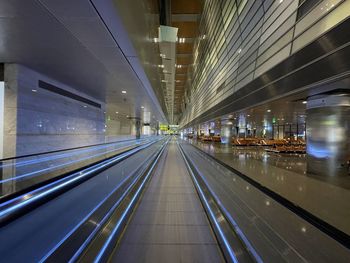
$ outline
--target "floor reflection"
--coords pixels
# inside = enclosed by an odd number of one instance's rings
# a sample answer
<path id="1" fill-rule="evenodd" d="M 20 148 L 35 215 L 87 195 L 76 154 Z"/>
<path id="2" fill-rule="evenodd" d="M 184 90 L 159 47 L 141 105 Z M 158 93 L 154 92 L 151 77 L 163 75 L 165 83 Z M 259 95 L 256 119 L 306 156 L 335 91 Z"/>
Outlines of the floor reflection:
<path id="1" fill-rule="evenodd" d="M 348 189 L 350 189 L 350 176 L 344 177 L 326 177 L 313 174 L 307 173 L 306 168 L 306 154 L 295 154 L 281 153 L 265 152 L 264 147 L 254 146 L 250 146 L 240 147 L 228 145 L 225 145 L 218 143 L 197 141 L 193 139 L 186 139 L 191 143 L 196 145 L 203 150 L 224 161 L 229 158 L 231 166 L 237 169 L 249 167 L 249 168 L 254 170 L 257 174 L 266 175 L 270 175 L 269 167 L 274 166 L 292 172 L 287 175 L 299 174 L 314 178 L 328 183 Z M 283 181 L 285 175 L 281 174 L 277 179 Z"/>

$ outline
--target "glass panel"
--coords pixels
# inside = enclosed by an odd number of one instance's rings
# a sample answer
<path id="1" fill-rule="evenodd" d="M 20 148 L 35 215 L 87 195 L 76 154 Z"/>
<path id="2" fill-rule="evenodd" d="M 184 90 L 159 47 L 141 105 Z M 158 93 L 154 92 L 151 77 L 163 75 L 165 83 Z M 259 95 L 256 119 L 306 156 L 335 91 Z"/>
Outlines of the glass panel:
<path id="1" fill-rule="evenodd" d="M 291 30 L 276 42 L 268 49 L 261 55 L 259 57 L 257 61 L 257 66 L 261 65 L 264 62 L 272 56 L 278 51 L 286 45 L 292 41 L 293 33 L 293 29 L 291 29 Z M 260 49 L 259 52 L 260 54 Z"/>
<path id="2" fill-rule="evenodd" d="M 343 0 L 325 0 L 327 1 L 322 1 L 317 7 L 312 10 L 297 23 L 295 30 L 295 36 L 297 36 L 304 30 L 310 26 L 319 19 L 319 18 L 332 11 L 334 7 L 342 1 Z"/>
<path id="3" fill-rule="evenodd" d="M 259 67 L 255 70 L 255 77 L 256 77 L 267 71 L 269 69 L 276 65 L 280 62 L 282 61 L 289 56 L 291 47 L 291 44 L 288 45 L 273 56 L 264 63 Z"/>
<path id="4" fill-rule="evenodd" d="M 331 12 L 326 16 L 323 18 L 297 38 L 293 43 L 293 53 L 312 41 L 322 34 L 327 31 L 340 22 L 344 19 L 350 16 L 349 9 L 350 11 L 350 1 L 345 1 L 337 7 Z"/>

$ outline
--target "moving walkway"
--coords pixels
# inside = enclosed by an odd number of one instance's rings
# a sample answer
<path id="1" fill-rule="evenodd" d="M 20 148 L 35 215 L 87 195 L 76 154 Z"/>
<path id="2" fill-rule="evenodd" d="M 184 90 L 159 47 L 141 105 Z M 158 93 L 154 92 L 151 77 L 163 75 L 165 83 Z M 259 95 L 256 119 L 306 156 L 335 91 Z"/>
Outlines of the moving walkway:
<path id="1" fill-rule="evenodd" d="M 152 141 L 138 148 L 132 149 L 71 174 L 67 176 L 0 204 L 0 253 L 2 262 L 213 262 L 327 262 L 331 259 L 337 259 L 337 262 L 348 262 L 350 258 L 349 250 L 271 199 L 266 199 L 266 195 L 193 146 L 172 137 Z M 305 232 L 300 233 L 300 226 L 305 227 Z"/>

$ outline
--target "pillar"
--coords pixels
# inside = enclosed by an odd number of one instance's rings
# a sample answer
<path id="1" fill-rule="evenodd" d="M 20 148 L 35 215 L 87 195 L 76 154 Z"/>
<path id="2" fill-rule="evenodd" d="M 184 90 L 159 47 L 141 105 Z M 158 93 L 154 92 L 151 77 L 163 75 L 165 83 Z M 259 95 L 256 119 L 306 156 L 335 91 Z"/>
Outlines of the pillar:
<path id="1" fill-rule="evenodd" d="M 140 139 L 141 135 L 141 119 L 139 118 L 135 118 L 135 135 L 136 139 Z"/>
<path id="2" fill-rule="evenodd" d="M 331 95 L 315 96 L 309 98 L 307 102 L 307 119 L 306 123 L 307 143 L 307 171 L 311 173 L 323 176 L 337 176 L 348 175 L 348 167 L 347 163 L 350 159 L 350 94 L 335 94 Z"/>
<path id="3" fill-rule="evenodd" d="M 233 127 L 233 123 L 230 121 L 222 121 L 221 126 L 221 134 L 220 132 L 221 139 L 221 143 L 224 144 L 231 144 L 232 137 L 233 135 L 233 130 L 232 132 Z"/>

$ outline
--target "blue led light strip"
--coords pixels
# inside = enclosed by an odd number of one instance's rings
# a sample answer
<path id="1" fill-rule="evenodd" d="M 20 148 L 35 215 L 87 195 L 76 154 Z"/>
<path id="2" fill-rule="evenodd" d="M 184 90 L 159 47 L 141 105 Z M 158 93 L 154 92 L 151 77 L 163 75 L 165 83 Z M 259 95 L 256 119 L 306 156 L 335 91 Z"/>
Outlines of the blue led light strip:
<path id="1" fill-rule="evenodd" d="M 115 227 L 113 229 L 110 235 L 105 243 L 94 260 L 94 262 L 101 262 L 111 242 L 115 236 L 130 210 L 132 208 L 143 188 L 143 187 L 152 173 L 162 154 L 165 148 L 165 146 L 164 145 L 161 151 L 145 177 L 142 182 L 140 186 L 134 195 L 130 202 L 126 208 L 123 212 Z M 167 144 L 168 140 L 166 143 Z"/>
<path id="2" fill-rule="evenodd" d="M 68 232 L 66 236 L 47 253 L 39 262 L 43 262 L 49 258 L 54 252 L 60 246 L 91 216 L 97 209 L 101 207 L 103 203 L 115 193 L 118 189 L 122 185 L 131 177 L 132 177 L 139 168 L 147 162 L 147 160 L 145 160 L 142 164 L 138 166 L 135 170 L 131 172 L 129 176 L 122 180 L 102 201 L 96 205 L 94 209 L 75 226 L 72 230 Z M 127 192 L 132 186 L 139 177 L 137 176 L 135 179 L 121 197 L 104 217 L 94 230 L 89 236 L 88 238 L 83 244 L 70 261 L 71 262 L 73 262 L 83 249 L 87 242 L 90 241 L 101 225 L 105 222 L 105 218 L 112 213 L 113 210 L 118 206 L 121 201 L 125 196 Z"/>
<path id="3" fill-rule="evenodd" d="M 210 192 L 210 193 L 214 198 L 217 204 L 224 213 L 225 217 L 229 220 L 235 231 L 239 236 L 254 258 L 257 262 L 262 263 L 263 261 L 257 252 L 239 227 L 237 223 L 232 217 L 227 210 L 222 204 L 220 200 L 213 190 L 212 190 L 204 176 L 200 173 L 198 168 L 194 163 L 192 160 L 192 164 Z M 191 175 L 194 176 L 191 169 Z M 188 164 L 187 160 L 185 159 L 186 163 Z M 183 149 L 180 146 L 181 150 Z"/>
<path id="4" fill-rule="evenodd" d="M 198 189 L 198 193 L 200 194 L 201 198 L 204 202 L 206 209 L 209 213 L 210 216 L 216 227 L 229 255 L 232 262 L 237 263 L 238 263 L 238 261 L 233 251 L 224 234 L 218 222 L 217 221 L 215 216 L 209 205 L 201 188 L 193 172 L 191 168 L 190 170 L 190 166 L 185 156 L 181 147 L 180 147 L 178 143 L 177 143 L 180 150 L 180 152 L 187 166 L 191 176 L 192 177 L 197 189 Z"/>
<path id="5" fill-rule="evenodd" d="M 27 193 L 16 198 L 0 204 L 0 209 L 6 206 L 0 213 L 0 221 L 10 214 L 25 207 L 38 200 L 56 192 L 68 185 L 80 180 L 81 179 L 90 175 L 95 172 L 105 168 L 112 164 L 141 150 L 148 147 L 151 143 L 145 145 L 140 148 L 134 149 L 128 152 L 109 160 L 93 166 L 85 170 L 86 172 L 83 171 L 78 173 L 75 173 L 65 178 L 63 178 Z M 21 201 L 14 205 L 10 206 L 11 203 L 15 203 Z M 36 195 L 34 194 L 39 193 Z"/>
<path id="6" fill-rule="evenodd" d="M 89 159 L 103 155 L 107 154 L 114 151 L 122 149 L 122 147 L 121 147 L 117 149 L 113 149 L 102 153 L 99 153 L 94 155 L 90 155 L 84 158 L 79 159 L 69 162 L 64 163 L 59 165 L 53 166 L 46 168 L 21 175 L 20 175 L 2 180 L 0 180 L 0 183 L 5 183 L 16 180 L 16 181 L 20 179 L 31 177 L 35 175 L 42 174 L 43 172 L 47 172 L 55 169 L 76 163 Z M 51 161 L 56 159 L 53 157 L 46 157 Z M 133 145 L 139 145 L 140 143 L 141 142 L 137 142 Z M 133 144 L 129 145 L 127 146 L 132 146 Z"/>
<path id="7" fill-rule="evenodd" d="M 56 154 L 54 155 L 51 153 L 46 155 L 52 155 L 54 156 L 48 156 L 37 159 L 28 160 L 20 161 L 16 161 L 15 166 L 16 168 L 32 164 L 35 164 L 51 160 L 55 160 L 68 157 L 73 156 L 79 153 L 79 154 L 93 151 L 98 150 L 105 148 L 108 148 L 113 147 L 117 145 L 133 145 L 134 142 L 137 142 L 134 144 L 139 144 L 142 140 L 139 141 L 137 140 L 133 141 L 122 141 L 107 145 L 94 146 L 86 149 L 71 150 L 67 150 L 67 152 L 65 153 Z M 5 163 L 0 165 L 0 167 L 4 168 L 6 167 L 13 166 L 13 162 L 8 162 L 10 163 Z M 118 150 L 119 148 L 115 149 Z M 7 162 L 9 161 L 4 161 Z"/>

